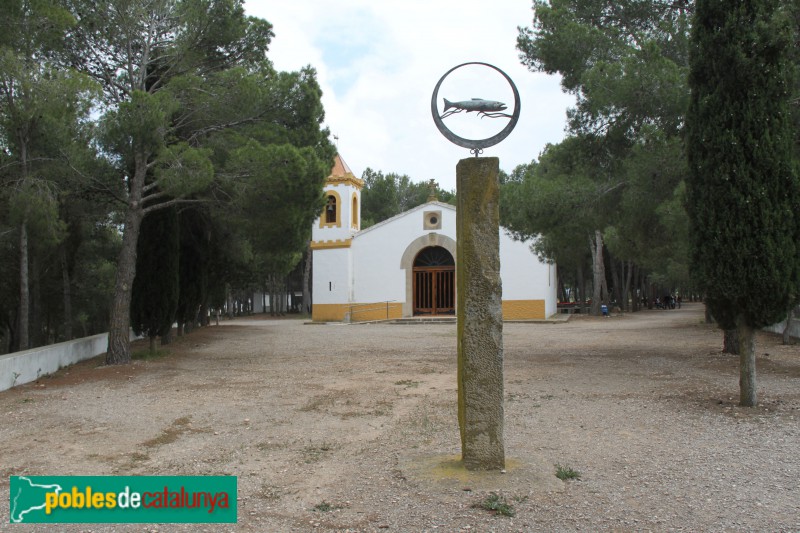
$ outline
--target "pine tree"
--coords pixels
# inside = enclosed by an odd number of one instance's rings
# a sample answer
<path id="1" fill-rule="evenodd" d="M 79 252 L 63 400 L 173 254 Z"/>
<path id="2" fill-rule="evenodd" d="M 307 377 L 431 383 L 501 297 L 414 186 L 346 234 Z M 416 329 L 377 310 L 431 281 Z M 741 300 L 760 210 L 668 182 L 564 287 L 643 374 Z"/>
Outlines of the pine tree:
<path id="1" fill-rule="evenodd" d="M 688 185 L 687 208 L 691 219 L 692 261 L 695 276 L 705 292 L 707 305 L 722 329 L 737 328 L 740 347 L 740 405 L 757 406 L 754 329 L 783 320 L 800 287 L 800 189 L 792 163 L 793 132 L 790 123 L 789 100 L 792 78 L 790 57 L 792 34 L 788 10 L 780 0 L 698 0 L 692 38 L 690 85 L 692 94 L 687 120 L 687 150 L 691 176 Z"/>

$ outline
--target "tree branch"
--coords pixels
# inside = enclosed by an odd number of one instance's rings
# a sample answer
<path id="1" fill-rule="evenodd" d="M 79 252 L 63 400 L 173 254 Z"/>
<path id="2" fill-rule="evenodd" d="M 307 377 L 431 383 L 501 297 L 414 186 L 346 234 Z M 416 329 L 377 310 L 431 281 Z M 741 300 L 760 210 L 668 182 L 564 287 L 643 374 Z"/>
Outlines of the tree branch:
<path id="1" fill-rule="evenodd" d="M 142 213 L 146 215 L 148 213 L 171 206 L 175 205 L 194 204 L 199 204 L 208 203 L 208 200 L 202 199 L 191 199 L 177 198 L 168 201 L 156 204 L 143 208 Z M 157 195 L 146 198 L 145 201 L 146 201 L 152 198 Z M 163 194 L 159 194 L 158 196 L 163 196 Z"/>

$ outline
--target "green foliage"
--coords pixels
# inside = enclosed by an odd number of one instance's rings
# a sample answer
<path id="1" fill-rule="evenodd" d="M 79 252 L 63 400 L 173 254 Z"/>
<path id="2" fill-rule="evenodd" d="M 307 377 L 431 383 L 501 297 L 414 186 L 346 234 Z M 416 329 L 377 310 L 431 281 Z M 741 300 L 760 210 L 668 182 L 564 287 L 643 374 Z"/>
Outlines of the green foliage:
<path id="1" fill-rule="evenodd" d="M 106 149 L 132 162 L 136 153 L 155 154 L 163 147 L 167 141 L 169 122 L 178 109 L 179 104 L 170 93 L 163 91 L 153 94 L 140 90 L 132 90 L 128 101 L 121 102 L 117 108 L 107 111 L 102 120 L 101 138 Z"/>
<path id="2" fill-rule="evenodd" d="M 494 512 L 499 515 L 509 517 L 514 517 L 516 513 L 512 505 L 502 496 L 492 491 L 479 505 L 480 508 Z"/>
<path id="3" fill-rule="evenodd" d="M 64 238 L 65 224 L 59 217 L 59 206 L 52 184 L 45 180 L 29 177 L 17 183 L 16 187 L 11 188 L 9 192 L 8 207 L 9 221 L 16 226 L 25 224 L 30 236 L 38 240 L 44 246 L 52 246 L 57 244 Z"/>
<path id="4" fill-rule="evenodd" d="M 385 175 L 381 172 L 367 168 L 362 175 L 362 179 L 365 183 L 361 196 L 361 227 L 366 228 L 420 205 L 426 203 L 431 191 L 429 183 L 423 182 L 412 182 L 408 176 L 391 173 Z M 438 201 L 455 204 L 455 193 L 437 189 Z"/>
<path id="5" fill-rule="evenodd" d="M 168 208 L 151 213 L 142 221 L 137 250 L 136 276 L 132 285 L 131 318 L 132 328 L 136 334 L 151 337 L 163 336 L 168 333 L 173 323 L 178 304 L 179 288 L 179 263 L 178 252 L 179 234 L 177 209 Z"/>
<path id="6" fill-rule="evenodd" d="M 145 350 L 140 350 L 133 352 L 131 356 L 132 360 L 143 361 L 150 361 L 162 359 L 170 355 L 172 353 L 168 350 L 164 349 L 157 349 L 154 351 L 150 351 L 150 348 Z"/>
<path id="7" fill-rule="evenodd" d="M 320 512 L 328 512 L 340 509 L 340 507 L 323 500 L 322 502 L 314 506 L 313 510 Z"/>
<path id="8" fill-rule="evenodd" d="M 93 224 L 85 220 L 80 226 L 73 229 L 72 235 L 79 235 L 79 242 L 73 243 L 74 249 L 70 251 L 74 315 L 79 328 L 79 335 L 87 336 L 107 331 L 116 270 L 116 260 L 121 242 L 117 226 L 107 223 L 99 223 Z"/>
<path id="9" fill-rule="evenodd" d="M 312 222 L 318 215 L 322 205 L 322 187 L 325 178 L 330 171 L 330 163 L 320 160 L 315 151 L 310 147 L 298 148 L 290 144 L 274 145 L 263 145 L 252 141 L 231 153 L 228 172 L 246 176 L 235 202 L 239 209 L 238 218 L 239 225 L 256 252 L 272 256 L 274 265 L 285 276 L 299 258 L 296 254 L 303 250 L 310 236 Z"/>
<path id="10" fill-rule="evenodd" d="M 161 190 L 168 196 L 179 196 L 202 192 L 210 186 L 214 178 L 214 168 L 210 157 L 211 149 L 194 148 L 185 143 L 177 143 L 161 150 L 157 161 L 158 165 L 155 170 L 155 176 Z"/>
<path id="11" fill-rule="evenodd" d="M 652 277 L 670 284 L 687 284 L 686 216 L 680 202 L 681 184 L 687 174 L 682 133 L 689 94 L 687 82 L 689 33 L 694 7 L 691 1 L 644 0 L 632 2 L 609 2 L 605 0 L 534 0 L 534 28 L 519 28 L 518 45 L 523 63 L 534 71 L 561 74 L 563 90 L 576 95 L 576 107 L 568 112 L 570 130 L 575 137 L 547 150 L 541 158 L 549 167 L 526 173 L 529 184 L 511 186 L 503 196 L 510 205 L 504 210 L 509 224 L 521 235 L 542 234 L 536 249 L 571 270 L 586 264 L 586 231 L 601 230 L 612 259 L 638 265 Z M 556 171 L 560 179 L 545 178 L 545 174 Z"/>
<path id="12" fill-rule="evenodd" d="M 555 464 L 556 470 L 555 476 L 564 481 L 569 480 L 578 480 L 581 476 L 580 472 L 577 471 L 568 466 L 557 464 Z"/>
<path id="13" fill-rule="evenodd" d="M 67 221 L 62 217 L 67 197 L 76 190 L 76 166 L 68 163 L 68 156 L 91 153 L 88 122 L 93 99 L 98 88 L 85 77 L 56 65 L 63 52 L 61 34 L 75 22 L 58 2 L 39 0 L 34 2 L 11 0 L 0 7 L 0 103 L 0 239 L 27 234 L 27 242 L 17 238 L 13 245 L 3 244 L 15 262 L 16 273 L 0 277 L 0 291 L 10 309 L 4 316 L 12 341 L 29 346 L 39 345 L 56 332 L 48 331 L 44 323 L 44 315 L 59 316 L 61 304 L 50 294 L 67 293 L 62 283 L 64 266 L 55 247 L 66 238 Z M 36 282 L 38 290 L 34 293 L 29 287 Z"/>
<path id="14" fill-rule="evenodd" d="M 536 250 L 542 258 L 573 266 L 586 261 L 588 237 L 596 228 L 603 228 L 612 221 L 613 209 L 621 187 L 621 180 L 613 173 L 604 171 L 604 163 L 599 163 L 591 140 L 585 137 L 570 137 L 558 145 L 548 145 L 540 158 L 538 164 L 532 163 L 522 172 L 518 181 L 511 181 L 501 188 L 501 223 L 519 237 L 529 238 L 541 235 L 542 239 L 536 244 Z"/>
<path id="15" fill-rule="evenodd" d="M 691 223 L 692 264 L 695 276 L 707 294 L 707 304 L 723 329 L 733 329 L 740 320 L 753 329 L 780 321 L 800 293 L 800 208 L 800 187 L 792 160 L 795 135 L 790 124 L 789 102 L 793 72 L 790 57 L 793 36 L 788 11 L 776 0 L 751 1 L 732 5 L 721 0 L 702 0 L 698 3 L 693 38 L 691 78 L 692 96 L 687 121 L 687 148 L 691 172 L 687 202 Z"/>
<path id="16" fill-rule="evenodd" d="M 74 25 L 75 20 L 63 6 L 59 0 L 4 0 L 0 5 L 0 48 L 11 48 L 17 50 L 20 54 L 33 60 L 35 56 L 51 60 L 58 52 L 63 44 L 63 35 Z"/>
<path id="17" fill-rule="evenodd" d="M 654 126 L 672 135 L 679 131 L 688 95 L 686 88 L 688 30 L 693 6 L 689 1 L 648 0 L 619 2 L 603 0 L 534 0 L 534 28 L 520 28 L 517 42 L 523 62 L 530 70 L 561 74 L 563 89 L 577 96 L 577 107 L 570 112 L 570 126 L 575 133 L 611 135 L 617 137 L 635 138 L 643 127 Z"/>
<path id="18" fill-rule="evenodd" d="M 187 324 L 191 327 L 197 318 L 200 307 L 207 299 L 210 266 L 211 244 L 210 234 L 212 229 L 207 213 L 202 209 L 194 207 L 182 210 L 179 217 L 180 235 L 179 249 L 175 251 L 179 256 L 179 284 L 180 290 L 177 306 L 176 318 L 179 324 Z"/>

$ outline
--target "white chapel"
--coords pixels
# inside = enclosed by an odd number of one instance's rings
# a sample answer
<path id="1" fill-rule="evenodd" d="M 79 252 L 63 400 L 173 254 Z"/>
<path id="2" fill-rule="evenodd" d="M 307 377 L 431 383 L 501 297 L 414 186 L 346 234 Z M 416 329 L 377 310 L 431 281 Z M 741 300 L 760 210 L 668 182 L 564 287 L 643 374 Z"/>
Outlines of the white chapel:
<path id="1" fill-rule="evenodd" d="M 313 321 L 364 321 L 419 316 L 443 316 L 455 314 L 456 207 L 433 200 L 363 230 L 360 226 L 361 191 L 364 182 L 356 177 L 338 154 L 324 188 L 327 203 L 320 217 L 314 223 L 312 232 L 313 268 L 313 294 L 312 317 Z M 503 320 L 545 319 L 556 313 L 556 265 L 543 262 L 530 250 L 530 241 L 516 241 L 501 227 L 499 248 L 500 252 Z"/>

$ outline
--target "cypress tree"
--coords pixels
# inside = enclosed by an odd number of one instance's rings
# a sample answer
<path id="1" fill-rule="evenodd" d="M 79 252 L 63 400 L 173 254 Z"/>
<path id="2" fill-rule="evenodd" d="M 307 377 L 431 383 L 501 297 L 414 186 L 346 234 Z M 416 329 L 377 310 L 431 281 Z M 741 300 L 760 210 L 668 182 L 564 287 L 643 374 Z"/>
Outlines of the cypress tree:
<path id="1" fill-rule="evenodd" d="M 190 332 L 196 325 L 199 311 L 207 299 L 208 275 L 210 260 L 210 235 L 211 231 L 205 214 L 200 208 L 189 208 L 181 211 L 179 218 L 180 231 L 179 264 L 180 291 L 177 307 L 178 335 Z"/>
<path id="2" fill-rule="evenodd" d="M 174 321 L 178 303 L 179 287 L 179 233 L 177 209 L 173 206 L 150 213 L 143 219 L 137 245 L 136 275 L 132 286 L 131 315 L 132 328 L 137 335 L 149 336 L 151 354 L 155 351 L 155 337 L 167 335 Z"/>
<path id="3" fill-rule="evenodd" d="M 757 406 L 754 330 L 782 320 L 800 290 L 800 190 L 792 159 L 793 132 L 790 122 L 789 101 L 792 77 L 791 51 L 792 33 L 787 5 L 779 0 L 697 0 L 693 30 L 689 82 L 692 96 L 687 117 L 687 151 L 690 169 L 686 203 L 691 223 L 692 266 L 694 275 L 706 294 L 706 303 L 722 329 L 737 329 L 740 348 L 740 406 Z"/>

